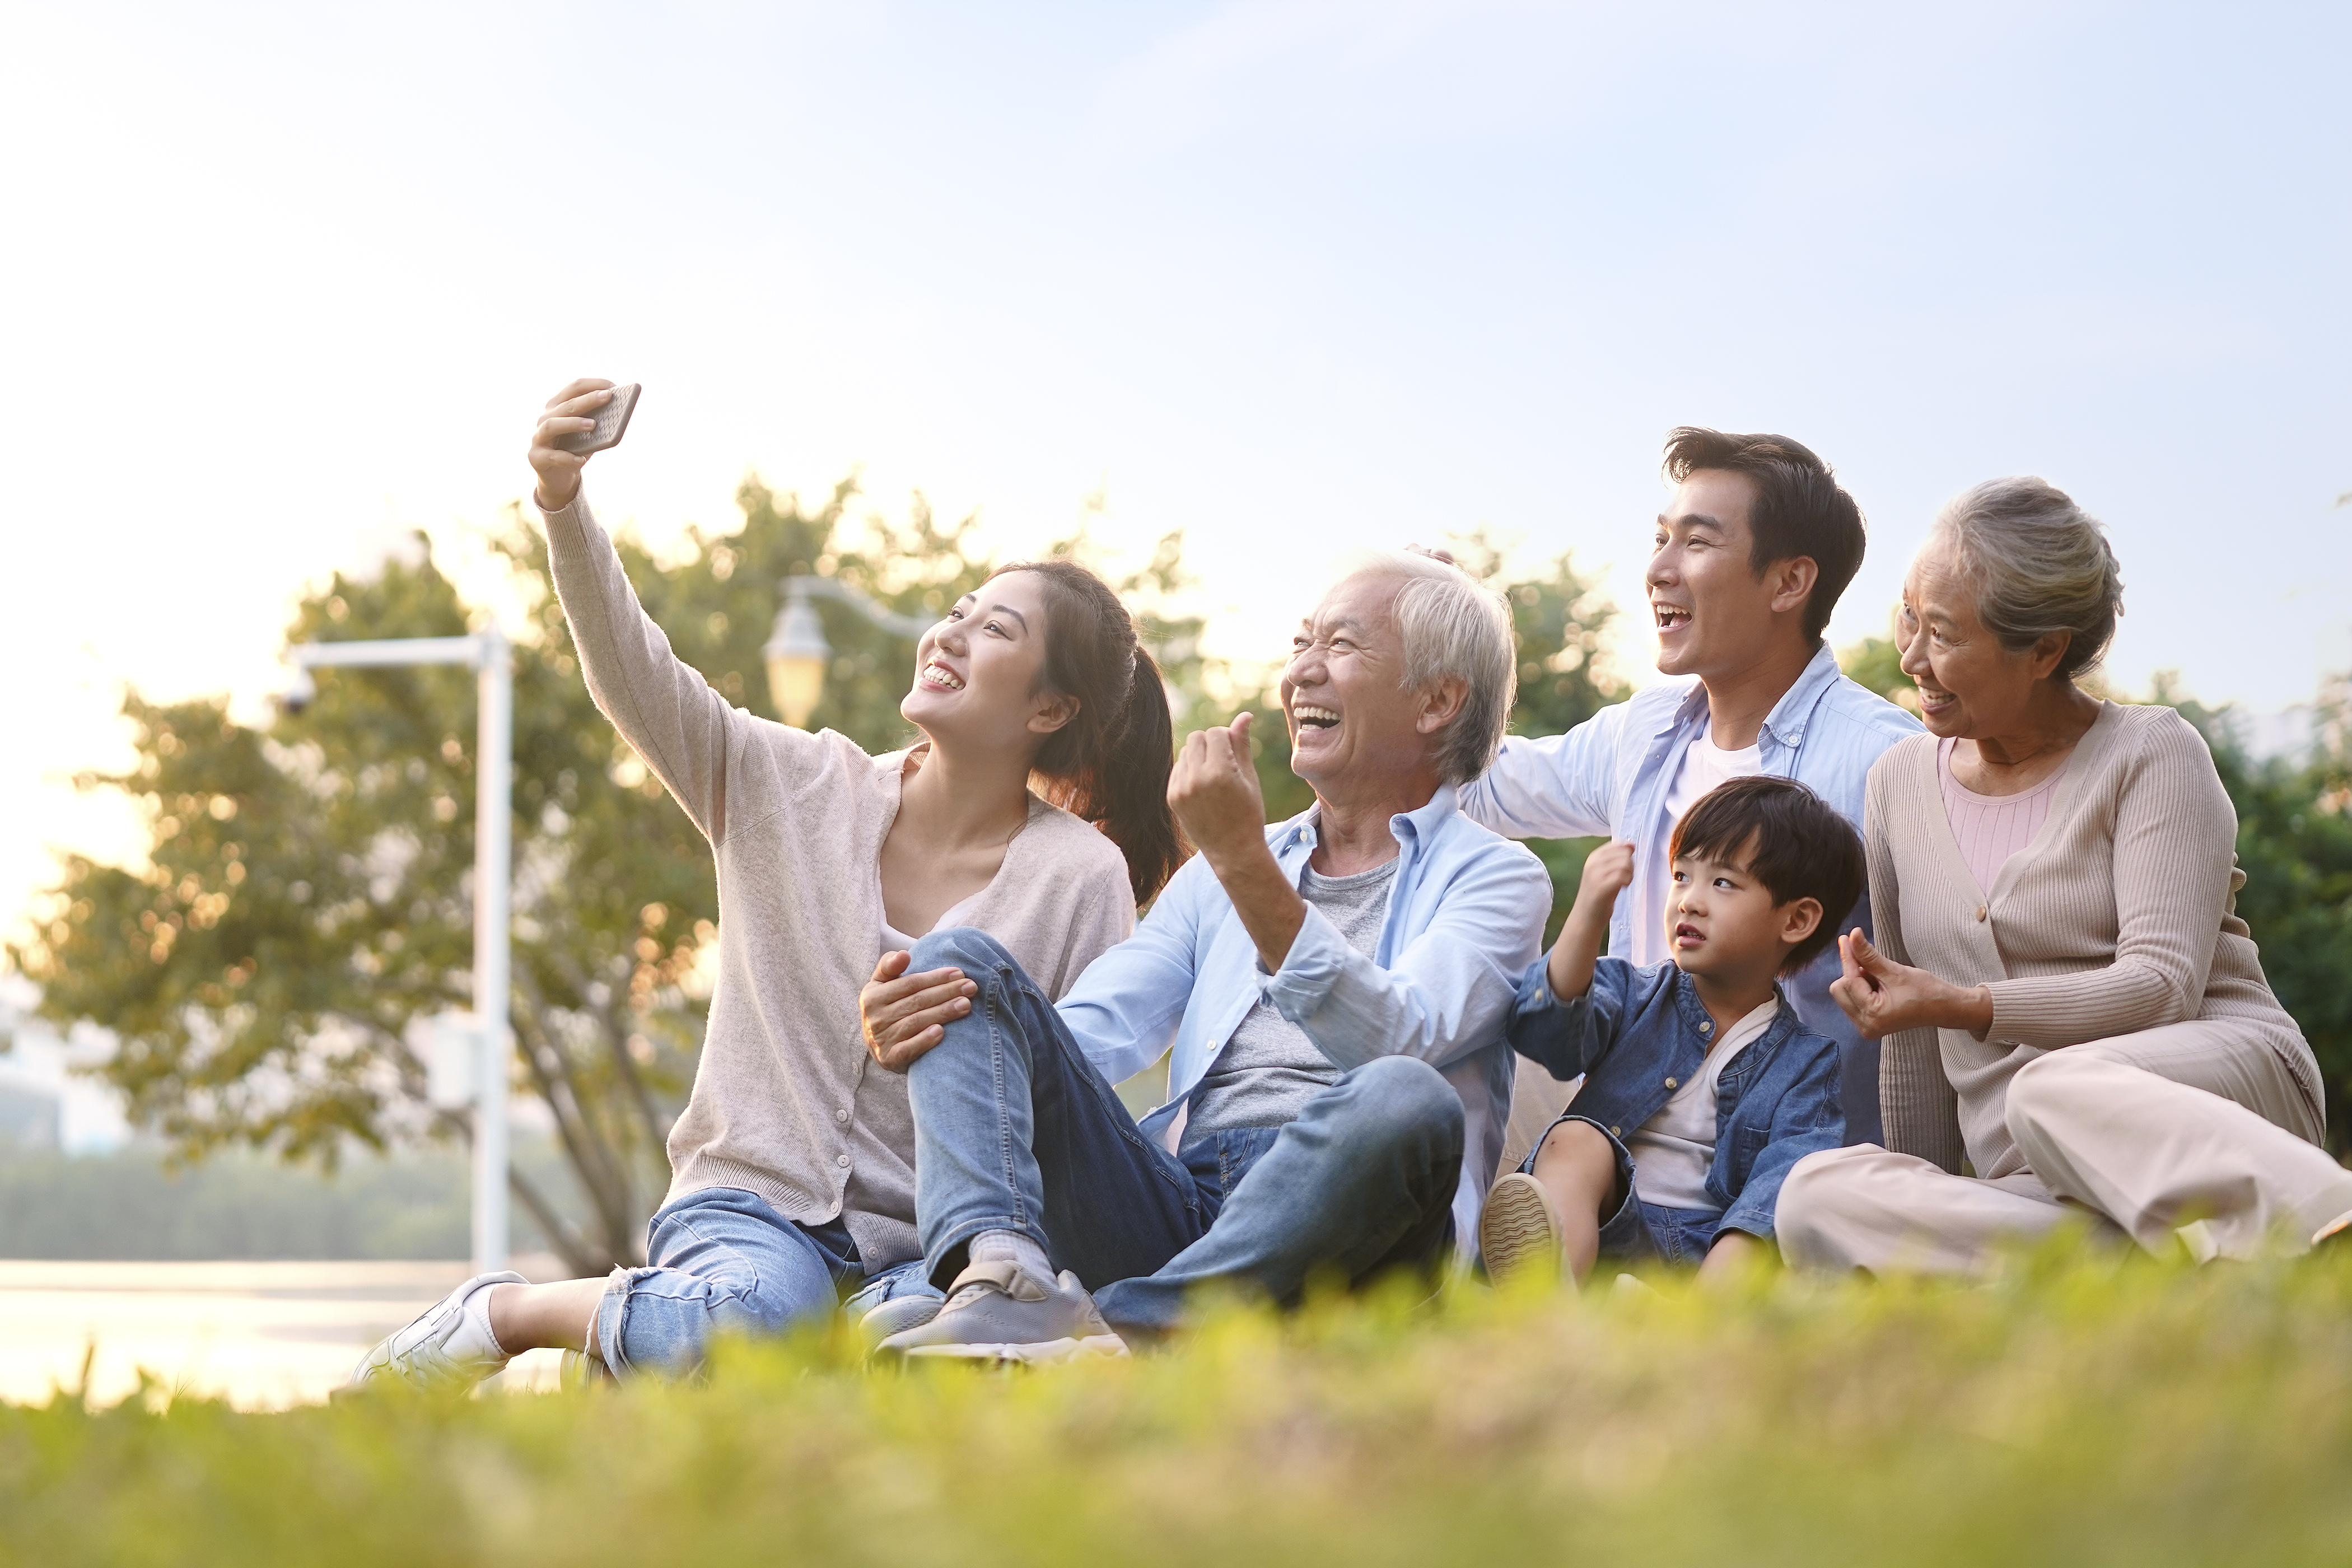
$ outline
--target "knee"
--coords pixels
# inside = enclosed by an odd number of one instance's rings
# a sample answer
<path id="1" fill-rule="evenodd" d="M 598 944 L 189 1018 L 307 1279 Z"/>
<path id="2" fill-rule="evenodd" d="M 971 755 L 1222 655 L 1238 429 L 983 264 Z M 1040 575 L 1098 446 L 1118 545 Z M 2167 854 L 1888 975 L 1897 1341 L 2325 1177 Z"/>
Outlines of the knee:
<path id="1" fill-rule="evenodd" d="M 1590 1121 L 1566 1118 L 1555 1123 L 1546 1133 L 1537 1152 L 1538 1163 L 1548 1169 L 1556 1163 L 1567 1163 L 1580 1166 L 1596 1164 L 1613 1169 L 1616 1162 L 1616 1146 L 1601 1130 Z"/>
<path id="2" fill-rule="evenodd" d="M 1856 1158 L 1883 1152 L 1871 1145 L 1859 1145 L 1814 1152 L 1790 1167 L 1776 1200 L 1773 1227 L 1785 1258 L 1793 1265 L 1802 1267 L 1826 1254 L 1825 1237 L 1836 1228 Z"/>
<path id="3" fill-rule="evenodd" d="M 1353 1103 L 1351 1120 L 1357 1136 L 1396 1145 L 1428 1138 L 1458 1150 L 1463 1141 L 1465 1117 L 1460 1097 L 1435 1068 L 1413 1058 L 1386 1057 L 1365 1065 L 1349 1075 Z"/>
<path id="4" fill-rule="evenodd" d="M 2112 1075 L 2137 1070 L 2121 1064 L 2089 1054 L 2076 1055 L 2081 1047 L 2049 1053 L 2025 1065 L 2011 1079 L 2004 1103 L 2004 1119 L 2012 1137 L 2023 1145 L 2064 1125 L 2084 1108 L 2109 1099 Z"/>
<path id="5" fill-rule="evenodd" d="M 932 931 L 919 939 L 912 949 L 908 973 L 955 967 L 977 981 L 1004 967 L 1017 967 L 1016 962 L 1002 944 L 987 933 L 973 927 L 955 927 Z"/>

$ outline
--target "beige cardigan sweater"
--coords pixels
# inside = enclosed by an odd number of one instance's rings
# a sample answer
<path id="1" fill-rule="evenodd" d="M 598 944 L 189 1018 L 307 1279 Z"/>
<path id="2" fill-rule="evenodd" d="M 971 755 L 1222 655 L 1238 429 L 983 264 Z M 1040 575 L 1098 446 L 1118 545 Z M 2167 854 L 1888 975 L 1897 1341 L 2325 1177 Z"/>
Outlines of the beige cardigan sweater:
<path id="1" fill-rule="evenodd" d="M 679 658 L 635 598 L 607 534 L 593 520 L 584 496 L 545 518 L 553 576 L 593 699 L 714 846 L 720 906 L 719 972 L 690 1100 L 667 1139 L 673 1178 L 667 1200 L 719 1185 L 752 1191 L 790 1220 L 814 1225 L 841 1215 L 869 1271 L 915 1257 L 912 1121 L 905 1077 L 874 1066 L 864 1047 L 856 998 L 881 952 L 880 847 L 898 810 L 908 752 L 873 757 L 837 732 L 807 733 L 735 709 Z M 1094 826 L 1032 795 L 1028 819 L 963 920 L 1000 940 L 1048 995 L 1059 997 L 1096 956 L 1132 933 L 1136 910 L 1122 853 Z"/>
<path id="2" fill-rule="evenodd" d="M 2106 704 L 2067 763 L 2042 827 L 1982 891 L 1963 859 L 1942 805 L 1934 735 L 1901 741 L 1872 767 L 1866 790 L 1865 835 L 1877 942 L 1891 957 L 1961 984 L 1989 986 L 1995 1014 L 1984 1040 L 1955 1029 L 1908 1031 L 1884 1041 L 1880 1091 L 1887 1146 L 1958 1172 L 1964 1153 L 1979 1176 L 1996 1180 L 2025 1167 L 2004 1121 L 2007 1082 L 2021 1067 L 2049 1050 L 2198 1019 L 2224 1036 L 2261 1040 L 2278 1052 L 2318 1115 L 2322 1100 L 2318 1067 L 2298 1027 L 2270 991 L 2247 927 L 2234 913 L 2234 895 L 2245 879 L 2233 853 L 2237 822 L 2203 738 L 2170 708 Z"/>

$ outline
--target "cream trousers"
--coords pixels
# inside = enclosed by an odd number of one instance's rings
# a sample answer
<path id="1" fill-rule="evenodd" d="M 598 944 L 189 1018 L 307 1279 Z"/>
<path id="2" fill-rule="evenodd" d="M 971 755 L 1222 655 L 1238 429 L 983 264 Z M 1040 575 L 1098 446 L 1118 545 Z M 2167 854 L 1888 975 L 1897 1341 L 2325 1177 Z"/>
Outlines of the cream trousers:
<path id="1" fill-rule="evenodd" d="M 2229 1023 L 2196 1021 L 2055 1050 L 2021 1068 L 2007 1087 L 2006 1121 L 2028 1167 L 1995 1182 L 1952 1175 L 1924 1160 L 1866 1144 L 1814 1153 L 1791 1169 L 1780 1196 L 1774 1226 L 1789 1264 L 1807 1268 L 1967 1272 L 1985 1267 L 1997 1243 L 2038 1237 L 2071 1218 L 2161 1255 L 2179 1245 L 2198 1259 L 2250 1258 L 2277 1247 L 2300 1252 L 2315 1231 L 2352 1210 L 2352 1176 L 2316 1145 L 2324 1129 L 2273 1045 Z"/>

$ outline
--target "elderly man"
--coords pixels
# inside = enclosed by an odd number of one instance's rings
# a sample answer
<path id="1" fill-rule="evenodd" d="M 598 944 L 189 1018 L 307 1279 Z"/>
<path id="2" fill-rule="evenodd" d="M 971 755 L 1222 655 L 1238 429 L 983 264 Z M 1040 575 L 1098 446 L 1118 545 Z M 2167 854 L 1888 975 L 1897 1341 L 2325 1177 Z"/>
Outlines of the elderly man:
<path id="1" fill-rule="evenodd" d="M 1313 808 L 1269 827 L 1248 751 L 1247 718 L 1190 736 L 1170 782 L 1170 802 L 1201 853 L 1176 874 L 1130 940 L 1099 957 L 1055 1007 L 994 942 L 969 929 L 932 933 L 908 957 L 889 955 L 860 999 L 870 1048 L 882 1066 L 908 1071 L 917 1136 L 917 1219 L 930 1278 L 949 1289 L 945 1308 L 883 1341 L 885 1351 L 1038 1361 L 1167 1333 L 1199 1287 L 1221 1284 L 1287 1302 L 1315 1276 L 1355 1282 L 1392 1268 L 1433 1267 L 1455 1232 L 1467 1237 L 1498 1155 L 1512 1071 L 1501 1032 L 1518 976 L 1537 956 L 1550 887 L 1533 855 L 1459 815 L 1454 791 L 1491 762 L 1512 705 L 1515 658 L 1507 609 L 1454 566 L 1423 557 L 1384 553 L 1359 563 L 1305 620 L 1280 683 L 1295 770 L 1317 792 Z M 1169 1100 L 1137 1125 L 1110 1087 L 1154 1061 L 1173 1041 Z M 884 1308 L 909 1320 L 928 1310 L 917 1298 Z"/>

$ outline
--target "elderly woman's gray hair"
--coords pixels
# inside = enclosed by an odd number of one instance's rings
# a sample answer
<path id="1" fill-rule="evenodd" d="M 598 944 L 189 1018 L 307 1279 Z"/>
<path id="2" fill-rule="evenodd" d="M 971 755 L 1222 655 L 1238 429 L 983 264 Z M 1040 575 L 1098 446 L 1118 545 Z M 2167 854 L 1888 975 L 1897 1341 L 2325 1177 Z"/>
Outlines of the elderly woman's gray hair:
<path id="1" fill-rule="evenodd" d="M 1979 619 L 2009 652 L 2024 652 L 2047 635 L 2071 634 L 2068 647 L 2053 673 L 2056 679 L 2071 679 L 2096 666 L 2111 641 L 2123 604 L 2119 566 L 2101 524 L 2083 511 L 2064 492 L 2036 477 L 2015 477 L 1982 481 L 1945 504 L 1929 536 L 1949 545 L 1957 564 L 1975 584 Z"/>
<path id="2" fill-rule="evenodd" d="M 1390 551 L 1350 552 L 1344 563 L 1346 575 L 1378 574 L 1402 579 L 1391 610 L 1402 645 L 1404 690 L 1420 693 L 1446 679 L 1459 679 L 1466 687 L 1463 704 L 1441 737 L 1436 761 L 1444 782 L 1460 784 L 1480 776 L 1492 763 L 1507 728 L 1516 695 L 1516 639 L 1511 614 L 1503 597 L 1451 563 L 1416 553 Z"/>

